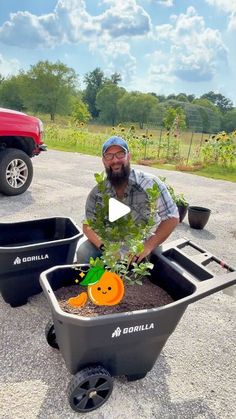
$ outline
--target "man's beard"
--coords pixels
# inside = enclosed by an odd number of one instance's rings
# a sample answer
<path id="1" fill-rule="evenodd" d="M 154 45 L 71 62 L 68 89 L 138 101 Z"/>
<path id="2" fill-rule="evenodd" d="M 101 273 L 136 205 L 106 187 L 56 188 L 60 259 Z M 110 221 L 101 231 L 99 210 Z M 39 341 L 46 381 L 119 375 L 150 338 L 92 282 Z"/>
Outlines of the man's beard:
<path id="1" fill-rule="evenodd" d="M 122 164 L 121 169 L 119 172 L 114 172 L 112 169 L 112 167 L 107 168 L 107 166 L 105 169 L 107 174 L 107 178 L 114 187 L 122 186 L 129 178 L 130 172 L 130 165 L 128 162 L 126 165 Z"/>

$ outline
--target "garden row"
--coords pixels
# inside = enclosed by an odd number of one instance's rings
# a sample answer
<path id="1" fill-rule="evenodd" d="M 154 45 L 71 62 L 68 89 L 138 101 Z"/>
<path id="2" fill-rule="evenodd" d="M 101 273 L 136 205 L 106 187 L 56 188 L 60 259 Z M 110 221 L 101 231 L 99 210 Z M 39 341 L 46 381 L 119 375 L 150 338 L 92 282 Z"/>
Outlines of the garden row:
<path id="1" fill-rule="evenodd" d="M 190 166 L 189 169 L 193 168 L 197 169 L 212 164 L 225 167 L 234 167 L 236 160 L 236 131 L 230 134 L 222 132 L 211 136 L 199 133 L 182 132 L 177 129 L 173 128 L 169 130 L 137 130 L 134 125 L 126 127 L 121 126 L 120 124 L 116 127 L 108 127 L 103 131 L 97 128 L 97 132 L 83 124 L 76 125 L 69 125 L 62 127 L 54 124 L 46 126 L 45 141 L 49 147 L 67 151 L 73 151 L 95 155 L 100 155 L 101 145 L 109 135 L 116 135 L 123 136 L 127 141 L 130 147 L 133 161 L 151 165 L 156 163 L 167 164 L 172 164 L 181 169 L 181 166 Z"/>

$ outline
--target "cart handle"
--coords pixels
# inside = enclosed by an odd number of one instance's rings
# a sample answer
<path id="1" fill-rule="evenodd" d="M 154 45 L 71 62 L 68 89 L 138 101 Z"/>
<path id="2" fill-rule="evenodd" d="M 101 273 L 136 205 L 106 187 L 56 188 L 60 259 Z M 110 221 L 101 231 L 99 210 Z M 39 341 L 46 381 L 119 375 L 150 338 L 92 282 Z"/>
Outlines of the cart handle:
<path id="1" fill-rule="evenodd" d="M 171 261 L 166 258 L 165 254 L 168 250 L 172 250 L 174 249 L 185 258 L 193 262 L 199 268 L 212 276 L 211 278 L 204 279 L 200 280 L 196 278 L 191 278 L 191 272 L 186 271 L 184 264 L 179 263 L 175 269 L 181 270 L 182 274 L 186 274 L 192 283 L 196 286 L 196 291 L 192 294 L 185 298 L 190 304 L 214 293 L 236 284 L 236 270 L 220 259 L 213 255 L 190 240 L 186 238 L 178 239 L 172 242 L 166 243 L 158 248 L 156 248 L 154 252 L 160 259 L 164 259 L 167 263 L 171 264 Z M 218 263 L 224 270 L 223 275 L 216 275 L 206 266 L 212 261 Z M 182 249 L 188 245 L 189 245 L 199 251 L 199 254 L 190 257 L 185 254 Z"/>
<path id="2" fill-rule="evenodd" d="M 220 276 L 214 277 L 210 279 L 202 281 L 197 284 L 196 290 L 193 294 L 188 297 L 188 303 L 192 303 L 214 293 L 236 284 L 236 271 L 232 271 Z"/>

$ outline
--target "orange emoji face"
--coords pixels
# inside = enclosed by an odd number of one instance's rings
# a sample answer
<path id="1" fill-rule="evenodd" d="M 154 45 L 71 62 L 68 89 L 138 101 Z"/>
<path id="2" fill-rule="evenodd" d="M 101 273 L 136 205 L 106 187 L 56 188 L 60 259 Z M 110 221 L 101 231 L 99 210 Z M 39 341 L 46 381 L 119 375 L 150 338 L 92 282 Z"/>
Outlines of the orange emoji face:
<path id="1" fill-rule="evenodd" d="M 122 300 L 124 293 L 124 286 L 123 282 L 119 276 L 112 272 L 106 271 L 102 276 L 99 281 L 92 285 L 88 285 L 88 294 L 92 302 L 97 305 L 107 305 L 109 306 L 118 304 Z"/>

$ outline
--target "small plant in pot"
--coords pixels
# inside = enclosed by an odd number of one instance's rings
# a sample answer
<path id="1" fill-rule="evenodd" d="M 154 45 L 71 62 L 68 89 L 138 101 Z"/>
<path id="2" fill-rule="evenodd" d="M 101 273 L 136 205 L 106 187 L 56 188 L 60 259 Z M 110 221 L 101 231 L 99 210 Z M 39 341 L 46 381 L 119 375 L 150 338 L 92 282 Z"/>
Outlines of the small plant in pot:
<path id="1" fill-rule="evenodd" d="M 172 185 L 168 184 L 166 181 L 166 177 L 160 176 L 159 175 L 160 180 L 165 184 L 173 200 L 176 204 L 178 208 L 179 214 L 179 219 L 181 223 L 185 217 L 187 213 L 188 207 L 189 205 L 183 193 L 178 193 L 177 195 Z"/>

